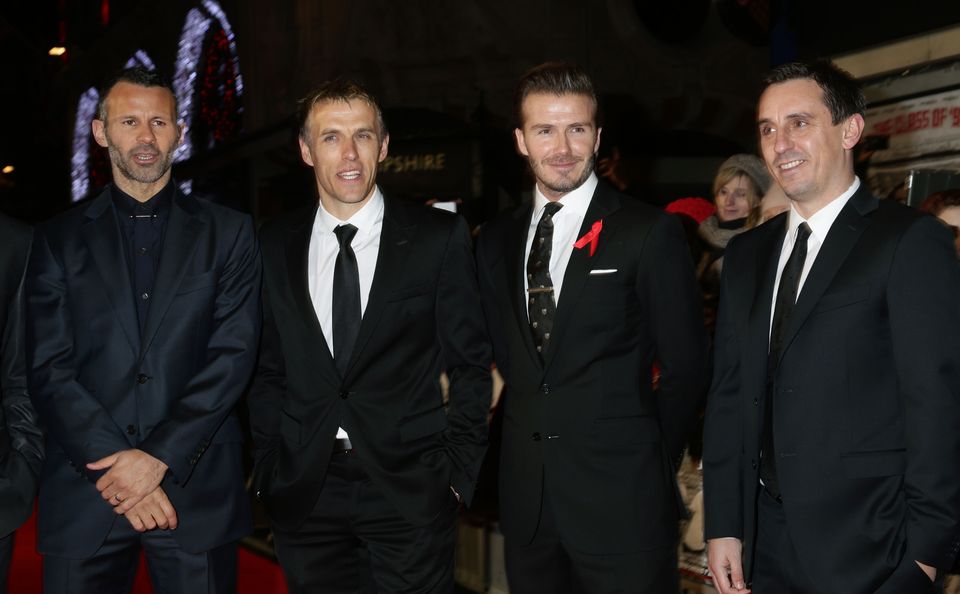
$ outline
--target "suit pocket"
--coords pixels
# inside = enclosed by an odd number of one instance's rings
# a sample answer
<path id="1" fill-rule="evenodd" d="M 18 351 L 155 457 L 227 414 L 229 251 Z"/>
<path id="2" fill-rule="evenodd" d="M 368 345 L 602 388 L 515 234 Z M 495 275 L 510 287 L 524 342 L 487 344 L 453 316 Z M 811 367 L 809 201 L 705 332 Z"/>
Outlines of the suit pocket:
<path id="1" fill-rule="evenodd" d="M 441 432 L 445 430 L 447 426 L 447 417 L 443 406 L 402 419 L 398 429 L 401 442 L 408 442 Z"/>
<path id="2" fill-rule="evenodd" d="M 849 478 L 869 478 L 901 475 L 905 472 L 906 464 L 905 449 L 890 450 L 866 452 L 858 452 L 841 454 L 841 461 L 845 475 Z"/>
<path id="3" fill-rule="evenodd" d="M 433 288 L 429 285 L 425 284 L 421 284 L 410 287 L 403 287 L 392 292 L 388 299 L 389 302 L 394 302 L 429 294 Z"/>
<path id="4" fill-rule="evenodd" d="M 867 300 L 870 295 L 870 288 L 866 286 L 853 288 L 826 294 L 821 297 L 813 311 L 813 315 L 858 304 Z"/>
<path id="5" fill-rule="evenodd" d="M 187 277 L 182 280 L 176 294 L 179 295 L 192 292 L 216 285 L 218 280 L 218 274 L 215 270 L 201 274 Z"/>
<path id="6" fill-rule="evenodd" d="M 631 417 L 599 418 L 594 421 L 593 430 L 595 438 L 607 442 L 622 445 L 655 444 L 661 442 L 661 435 L 658 421 L 653 416 L 629 416 Z"/>

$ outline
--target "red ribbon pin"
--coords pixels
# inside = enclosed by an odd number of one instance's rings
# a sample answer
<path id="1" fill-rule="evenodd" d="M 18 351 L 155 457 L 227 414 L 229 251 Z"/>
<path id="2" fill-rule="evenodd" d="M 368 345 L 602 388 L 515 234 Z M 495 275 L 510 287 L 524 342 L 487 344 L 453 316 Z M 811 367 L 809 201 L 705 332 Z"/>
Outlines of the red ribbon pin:
<path id="1" fill-rule="evenodd" d="M 581 249 L 589 243 L 590 247 L 589 256 L 592 257 L 596 250 L 599 240 L 599 235 L 602 229 L 602 220 L 594 222 L 589 232 L 588 232 L 576 241 L 574 248 Z"/>

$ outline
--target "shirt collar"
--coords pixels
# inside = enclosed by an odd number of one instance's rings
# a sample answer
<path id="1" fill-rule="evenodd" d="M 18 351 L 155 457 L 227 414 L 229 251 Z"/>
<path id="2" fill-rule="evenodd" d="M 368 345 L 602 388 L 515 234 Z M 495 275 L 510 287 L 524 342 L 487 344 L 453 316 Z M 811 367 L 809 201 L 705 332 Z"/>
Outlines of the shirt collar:
<path id="1" fill-rule="evenodd" d="M 172 200 L 174 192 L 174 186 L 172 177 L 166 185 L 162 188 L 153 196 L 145 202 L 141 202 L 124 192 L 114 183 L 111 188 L 111 196 L 115 205 L 122 216 L 132 216 L 136 214 L 155 214 L 159 215 L 163 213 Z"/>
<path id="2" fill-rule="evenodd" d="M 570 214 L 576 214 L 581 218 L 585 216 L 587 210 L 598 183 L 598 179 L 595 173 L 591 173 L 587 180 L 577 188 L 567 193 L 557 201 L 565 207 L 557 214 L 566 216 Z M 538 222 L 546 205 L 549 201 L 540 191 L 539 186 L 535 185 L 534 192 L 534 209 L 532 221 Z"/>
<path id="3" fill-rule="evenodd" d="M 377 222 L 382 220 L 384 203 L 383 196 L 379 187 L 375 186 L 373 194 L 367 202 L 346 221 L 341 221 L 324 209 L 322 201 L 319 205 L 314 227 L 314 235 L 329 234 L 331 238 L 335 228 L 344 224 L 351 224 L 358 228 L 356 239 L 352 242 L 355 246 L 361 238 L 364 238 L 374 232 Z"/>
<path id="4" fill-rule="evenodd" d="M 829 231 L 842 209 L 853 195 L 859 188 L 860 182 L 859 178 L 855 176 L 853 181 L 848 189 L 814 214 L 808 219 L 803 218 L 791 202 L 788 231 L 792 233 L 803 221 L 809 225 L 812 234 L 822 246 Z"/>

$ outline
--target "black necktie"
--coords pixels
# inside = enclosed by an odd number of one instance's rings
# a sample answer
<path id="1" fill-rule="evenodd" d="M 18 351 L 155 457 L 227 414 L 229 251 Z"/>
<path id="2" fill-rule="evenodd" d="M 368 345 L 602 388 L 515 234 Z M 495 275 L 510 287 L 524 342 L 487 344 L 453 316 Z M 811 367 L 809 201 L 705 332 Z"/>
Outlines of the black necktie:
<path id="1" fill-rule="evenodd" d="M 529 321 L 535 347 L 541 355 L 546 351 L 552 329 L 552 322 L 556 307 L 553 284 L 549 269 L 552 251 L 553 225 L 553 217 L 564 205 L 554 202 L 548 202 L 539 221 L 531 247 L 527 263 L 528 305 Z"/>
<path id="2" fill-rule="evenodd" d="M 773 385 L 786 331 L 789 326 L 791 316 L 796 303 L 800 278 L 802 273 L 807 252 L 807 241 L 811 231 L 806 222 L 798 226 L 795 244 L 782 272 L 777 295 L 771 331 L 768 366 L 760 476 L 767 491 L 776 498 L 781 497 L 776 468 L 776 453 L 772 427 Z"/>
<path id="3" fill-rule="evenodd" d="M 356 340 L 361 320 L 361 307 L 359 277 L 357 260 L 351 243 L 358 230 L 354 225 L 346 224 L 337 227 L 334 231 L 338 239 L 340 248 L 335 265 L 333 288 L 333 305 L 332 309 L 334 357 L 338 369 L 342 375 L 344 374 Z"/>

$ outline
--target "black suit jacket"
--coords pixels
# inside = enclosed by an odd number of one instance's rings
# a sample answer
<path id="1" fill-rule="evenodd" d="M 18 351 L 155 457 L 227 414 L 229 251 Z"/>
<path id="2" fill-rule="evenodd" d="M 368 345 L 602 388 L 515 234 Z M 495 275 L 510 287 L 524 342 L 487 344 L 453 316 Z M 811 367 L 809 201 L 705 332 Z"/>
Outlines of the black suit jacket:
<path id="1" fill-rule="evenodd" d="M 0 214 L 0 397 L 3 403 L 0 407 L 0 538 L 11 533 L 28 517 L 32 510 L 43 456 L 43 438 L 34 409 L 29 399 L 25 371 L 22 285 L 30 244 L 31 232 L 28 227 Z"/>
<path id="2" fill-rule="evenodd" d="M 264 264 L 264 332 L 258 369 L 248 402 L 256 447 L 255 487 L 276 527 L 296 531 L 313 508 L 324 481 L 339 425 L 348 432 L 365 471 L 405 518 L 418 526 L 431 521 L 450 501 L 452 485 L 469 504 L 488 438 L 486 419 L 491 397 L 489 343 L 484 331 L 468 230 L 463 220 L 448 213 L 386 198 L 379 252 L 373 282 L 350 363 L 341 378 L 324 339 L 310 297 L 307 282 L 308 249 L 317 205 L 281 217 L 264 226 L 261 234 Z M 445 411 L 438 382 L 442 369 L 450 378 L 450 405 Z"/>
<path id="3" fill-rule="evenodd" d="M 960 547 L 960 274 L 949 235 L 935 219 L 890 201 L 877 201 L 862 185 L 835 220 L 801 290 L 786 336 L 774 385 L 773 425 L 778 454 L 777 467 L 789 532 L 804 568 L 826 592 L 863 593 L 878 591 L 899 565 L 917 560 L 945 570 Z M 716 338 L 715 375 L 708 402 L 704 455 L 706 537 L 731 536 L 745 540 L 745 560 L 751 560 L 755 526 L 755 509 L 773 285 L 788 215 L 784 214 L 734 239 L 727 247 Z"/>
<path id="4" fill-rule="evenodd" d="M 531 216 L 530 204 L 482 228 L 477 255 L 484 308 L 494 341 L 495 359 L 507 383 L 500 468 L 500 521 L 505 537 L 528 543 L 536 533 L 543 488 L 548 490 L 561 537 L 577 550 L 595 554 L 628 552 L 667 546 L 676 543 L 678 513 L 683 509 L 676 490 L 675 464 L 706 387 L 706 339 L 692 262 L 679 223 L 673 217 L 616 192 L 601 181 L 590 203 L 579 236 L 589 231 L 595 221 L 603 220 L 595 255 L 590 256 L 588 247 L 574 250 L 565 273 L 549 345 L 541 363 L 533 345 L 527 318 L 523 281 L 525 241 Z M 658 391 L 652 389 L 651 371 L 656 360 L 661 369 Z"/>
<path id="5" fill-rule="evenodd" d="M 49 434 L 40 492 L 39 547 L 42 553 L 79 558 L 91 555 L 100 545 L 115 521 L 122 521 L 93 485 L 101 473 L 86 470 L 85 464 L 126 448 L 139 448 L 165 462 L 170 468 L 161 485 L 178 513 L 179 527 L 172 533 L 181 548 L 195 553 L 235 540 L 250 530 L 250 514 L 241 465 L 242 431 L 233 410 L 253 371 L 259 330 L 259 260 L 251 219 L 234 211 L 176 193 L 170 211 L 145 330 L 141 336 L 121 233 L 109 189 L 87 205 L 77 207 L 37 228 L 27 276 L 28 379 L 32 397 Z"/>

